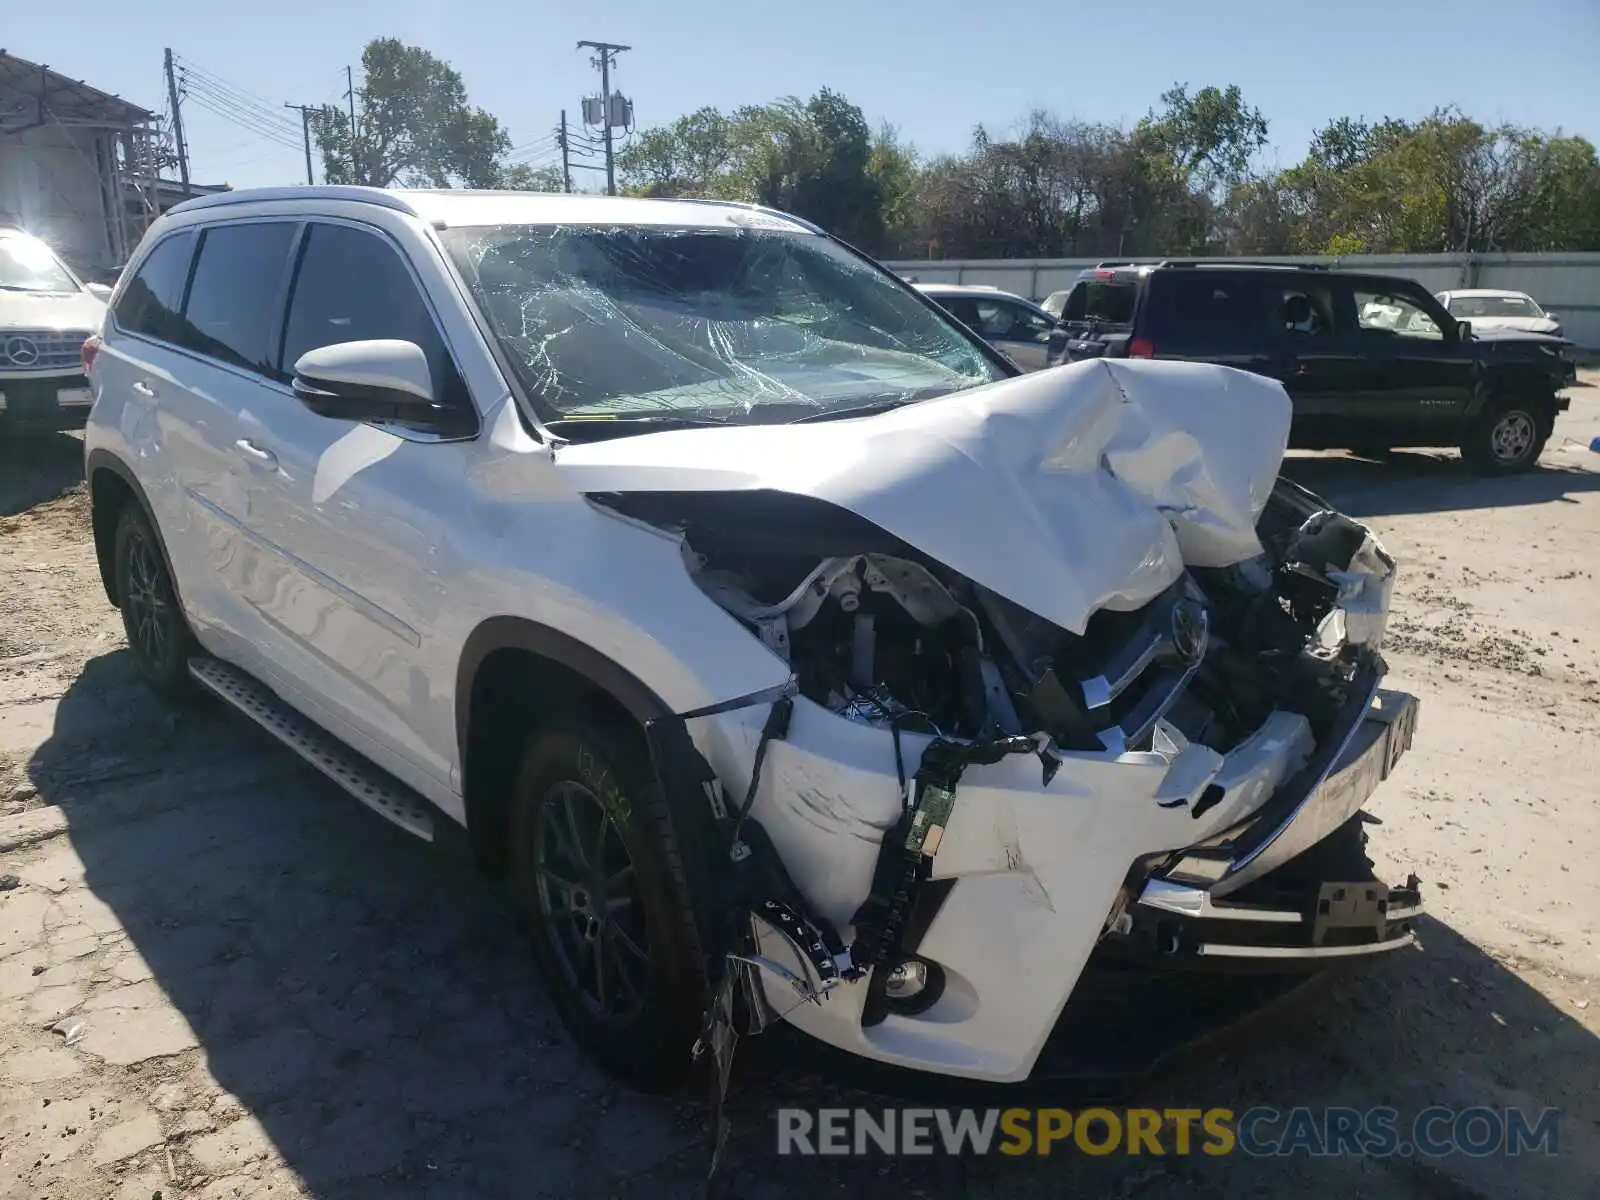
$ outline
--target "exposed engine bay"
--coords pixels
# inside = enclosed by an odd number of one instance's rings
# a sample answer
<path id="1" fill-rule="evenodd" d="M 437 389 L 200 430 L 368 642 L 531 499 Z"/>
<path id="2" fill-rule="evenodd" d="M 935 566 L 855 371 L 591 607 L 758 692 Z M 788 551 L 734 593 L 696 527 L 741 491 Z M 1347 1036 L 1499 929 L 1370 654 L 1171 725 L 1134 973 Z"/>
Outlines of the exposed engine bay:
<path id="1" fill-rule="evenodd" d="M 1315 739 L 1327 735 L 1356 675 L 1357 660 L 1378 648 L 1394 564 L 1363 528 L 1289 482 L 1280 483 L 1258 521 L 1262 555 L 1226 568 L 1191 568 L 1148 605 L 1130 613 L 1103 609 L 1093 614 L 1083 634 L 1071 633 L 866 525 L 860 545 L 850 546 L 848 528 L 811 527 L 820 555 L 759 523 L 766 536 L 752 536 L 751 508 L 705 503 L 711 498 L 634 493 L 608 503 L 681 534 L 688 567 L 699 586 L 789 664 L 801 694 L 847 719 L 873 726 L 972 742 L 1025 734 L 1055 752 L 1175 752 L 1195 742 L 1225 754 L 1251 735 L 1276 709 L 1304 715 Z M 841 527 L 857 524 L 836 512 Z"/>

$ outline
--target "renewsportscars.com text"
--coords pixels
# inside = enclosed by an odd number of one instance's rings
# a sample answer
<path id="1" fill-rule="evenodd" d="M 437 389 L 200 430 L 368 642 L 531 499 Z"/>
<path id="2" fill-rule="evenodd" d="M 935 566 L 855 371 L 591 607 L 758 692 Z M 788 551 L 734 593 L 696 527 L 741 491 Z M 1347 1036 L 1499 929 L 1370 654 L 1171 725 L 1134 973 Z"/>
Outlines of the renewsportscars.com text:
<path id="1" fill-rule="evenodd" d="M 1137 1155 L 1360 1156 L 1408 1156 L 1556 1154 L 1559 1150 L 1559 1111 L 1434 1106 L 1405 1119 L 1395 1108 L 1366 1109 L 1256 1106 L 1240 1112 L 1227 1108 L 1091 1108 L 1076 1112 L 1061 1108 L 961 1109 L 946 1108 L 777 1110 L 778 1153 L 782 1155 L 947 1154 L 1049 1155 L 1053 1152 L 1099 1155 Z"/>

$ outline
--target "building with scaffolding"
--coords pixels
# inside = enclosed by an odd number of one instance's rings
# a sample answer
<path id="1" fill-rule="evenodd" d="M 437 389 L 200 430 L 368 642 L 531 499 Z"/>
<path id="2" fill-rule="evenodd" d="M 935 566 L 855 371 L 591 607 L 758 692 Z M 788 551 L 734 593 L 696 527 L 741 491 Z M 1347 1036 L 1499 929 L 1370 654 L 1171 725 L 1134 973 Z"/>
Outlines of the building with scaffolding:
<path id="1" fill-rule="evenodd" d="M 125 262 L 151 221 L 185 197 L 182 185 L 161 175 L 175 163 L 160 122 L 154 112 L 0 49 L 0 224 L 16 225 L 45 240 L 76 269 L 95 278 Z M 192 185 L 188 194 L 202 194 L 225 189 Z"/>

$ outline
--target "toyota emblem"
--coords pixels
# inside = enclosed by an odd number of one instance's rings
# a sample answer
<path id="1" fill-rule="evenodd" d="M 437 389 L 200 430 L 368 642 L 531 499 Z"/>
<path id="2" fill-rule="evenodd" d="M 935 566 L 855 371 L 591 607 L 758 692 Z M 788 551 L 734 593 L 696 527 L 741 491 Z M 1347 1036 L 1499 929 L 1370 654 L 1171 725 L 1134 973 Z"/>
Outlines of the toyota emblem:
<path id="1" fill-rule="evenodd" d="M 39 358 L 39 351 L 36 343 L 27 337 L 13 336 L 4 343 L 6 357 L 14 367 L 29 367 L 35 365 Z"/>
<path id="2" fill-rule="evenodd" d="M 1205 607 L 1195 599 L 1184 598 L 1174 606 L 1171 616 L 1171 630 L 1173 646 L 1177 654 L 1186 662 L 1192 664 L 1197 663 L 1204 657 L 1209 641 L 1209 616 Z"/>

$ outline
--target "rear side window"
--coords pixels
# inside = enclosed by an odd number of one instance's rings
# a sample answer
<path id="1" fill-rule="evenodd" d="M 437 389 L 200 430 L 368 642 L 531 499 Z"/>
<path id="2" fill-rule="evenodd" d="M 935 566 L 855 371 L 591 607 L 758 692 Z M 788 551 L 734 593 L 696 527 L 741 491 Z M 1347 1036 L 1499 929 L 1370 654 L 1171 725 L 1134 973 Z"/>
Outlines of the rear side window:
<path id="1" fill-rule="evenodd" d="M 167 237 L 155 246 L 124 289 L 115 309 L 116 323 L 122 330 L 163 341 L 176 342 L 181 332 L 181 311 L 195 237 L 192 231 L 183 231 Z"/>
<path id="2" fill-rule="evenodd" d="M 203 235 L 184 313 L 185 327 L 181 343 L 185 348 L 251 370 L 270 372 L 270 351 L 284 271 L 297 226 L 288 222 L 227 224 L 209 229 Z"/>
<path id="3" fill-rule="evenodd" d="M 1197 271 L 1192 273 L 1158 272 L 1152 280 L 1152 336 L 1192 336 L 1213 339 L 1266 334 L 1267 327 L 1262 308 L 1262 291 L 1258 279 Z"/>
<path id="4" fill-rule="evenodd" d="M 1137 292 L 1136 283 L 1131 279 L 1125 282 L 1116 280 L 1081 280 L 1076 284 L 1067 298 L 1061 318 L 1066 321 L 1093 321 L 1105 324 L 1127 326 L 1132 320 Z"/>
<path id="5" fill-rule="evenodd" d="M 284 373 L 292 373 L 295 362 L 307 351 L 334 344 L 373 339 L 399 339 L 419 344 L 427 357 L 438 399 L 443 404 L 467 404 L 465 388 L 417 284 L 396 250 L 380 236 L 344 225 L 314 224 L 308 233 L 289 306 L 280 361 Z"/>

